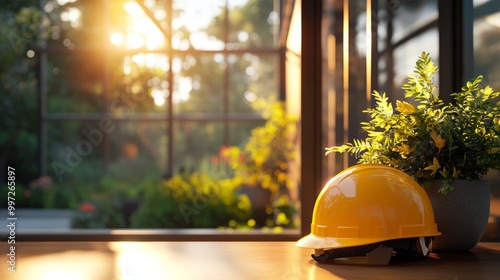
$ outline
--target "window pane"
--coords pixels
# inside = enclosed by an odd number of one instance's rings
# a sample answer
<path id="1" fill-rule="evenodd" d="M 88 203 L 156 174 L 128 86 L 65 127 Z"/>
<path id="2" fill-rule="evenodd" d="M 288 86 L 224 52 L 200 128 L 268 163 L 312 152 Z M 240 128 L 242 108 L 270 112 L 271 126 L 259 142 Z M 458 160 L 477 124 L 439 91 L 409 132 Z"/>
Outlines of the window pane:
<path id="1" fill-rule="evenodd" d="M 490 0 L 474 0 L 474 26 L 473 30 L 474 50 L 474 78 L 479 75 L 483 76 L 483 85 L 492 87 L 494 91 L 500 91 L 500 6 L 498 1 Z M 486 231 L 483 237 L 483 241 L 500 241 L 500 219 L 498 219 L 500 212 L 500 171 L 491 169 L 485 178 L 490 182 L 491 193 L 490 212 L 490 220 Z"/>
<path id="2" fill-rule="evenodd" d="M 168 24 L 167 22 L 168 16 L 166 10 L 166 1 L 140 1 L 140 2 L 128 0 L 114 0 L 108 2 L 110 16 L 106 18 L 104 27 L 107 33 L 108 42 L 117 47 L 128 49 L 143 49 L 152 50 L 165 49 L 167 45 Z"/>
<path id="3" fill-rule="evenodd" d="M 405 37 L 438 18 L 437 0 L 421 0 L 417 1 L 411 0 L 405 0 L 401 1 L 385 1 L 386 13 L 391 13 L 393 20 L 392 25 L 394 29 L 392 38 L 392 42 L 396 43 Z"/>
<path id="4" fill-rule="evenodd" d="M 174 90 L 173 101 L 176 113 L 197 112 L 223 112 L 224 108 L 224 78 L 226 65 L 223 54 L 205 55 L 192 55 L 178 56 L 174 57 L 173 65 L 172 69 L 174 73 Z"/>
<path id="5" fill-rule="evenodd" d="M 206 122 L 180 121 L 174 124 L 175 133 L 174 148 L 174 173 L 181 172 L 179 173 L 187 172 L 189 173 L 201 170 L 203 164 L 207 164 L 209 161 L 211 156 L 219 154 L 219 150 L 223 143 L 223 124 L 220 122 Z"/>
<path id="6" fill-rule="evenodd" d="M 278 99 L 278 80 L 279 76 L 278 67 L 278 59 L 277 55 L 262 55 L 250 53 L 246 53 L 242 55 L 230 55 L 228 58 L 230 70 L 230 78 L 231 84 L 229 101 L 230 101 L 229 112 L 252 112 L 256 110 L 250 105 L 258 99 L 267 99 L 271 98 Z"/>
<path id="7" fill-rule="evenodd" d="M 235 0 L 229 0 L 229 25 L 230 27 L 228 39 L 228 49 L 238 49 L 250 47 L 267 47 L 276 46 L 277 42 L 279 23 L 279 16 L 278 7 L 274 7 L 277 1 L 261 0 L 251 0 L 247 1 Z"/>
<path id="8" fill-rule="evenodd" d="M 167 75 L 169 70 L 168 57 L 165 55 L 153 53 L 140 53 L 130 56 L 113 56 L 111 62 L 110 81 L 110 98 L 109 103 L 110 109 L 113 115 L 120 118 L 126 118 L 129 114 L 142 113 L 166 112 L 168 108 L 167 99 L 169 95 L 169 84 Z"/>
<path id="9" fill-rule="evenodd" d="M 474 12 L 475 21 L 474 22 L 474 72 L 475 76 L 480 75 L 484 76 L 483 82 L 496 90 L 500 89 L 500 6 L 498 2 L 494 1 L 483 1 L 475 0 L 474 3 L 475 7 Z"/>
<path id="10" fill-rule="evenodd" d="M 191 48 L 199 50 L 220 50 L 224 49 L 224 34 L 225 18 L 224 14 L 225 8 L 225 0 L 213 0 L 209 1 L 203 0 L 174 0 L 173 5 L 175 17 L 172 22 L 173 34 L 173 39 L 172 44 L 175 49 L 184 50 Z"/>
<path id="11" fill-rule="evenodd" d="M 424 51 L 430 53 L 433 60 L 437 63 L 439 58 L 439 42 L 437 26 L 438 13 L 436 0 L 406 1 L 399 1 L 397 2 L 383 0 L 379 2 L 379 10 L 377 14 L 377 32 L 378 37 L 377 42 L 380 55 L 378 59 L 378 84 L 376 89 L 380 92 L 386 92 L 388 96 L 391 100 L 399 99 L 403 96 L 403 92 L 400 87 L 406 82 L 408 75 L 412 73 L 416 59 Z"/>
<path id="12" fill-rule="evenodd" d="M 107 35 L 107 30 L 104 28 L 106 17 L 105 1 L 97 1 L 45 1 L 44 10 L 47 16 L 50 20 L 50 27 L 46 30 L 49 34 L 48 46 L 60 50 L 70 50 L 95 48 L 99 49 L 102 46 L 103 40 Z"/>
<path id="13" fill-rule="evenodd" d="M 71 219 L 68 223 L 75 228 L 119 228 L 130 227 L 130 217 L 138 206 L 127 212 L 124 207 L 134 201 L 139 201 L 143 194 L 145 186 L 151 182 L 160 182 L 166 167 L 167 145 L 167 139 L 165 135 L 166 124 L 158 122 L 121 122 L 104 119 L 97 122 L 71 122 L 49 123 L 48 131 L 49 174 L 53 180 L 43 178 L 32 181 L 25 193 L 27 198 L 30 202 L 29 208 L 40 207 L 44 208 L 67 209 L 74 211 Z"/>
<path id="14" fill-rule="evenodd" d="M 41 53 L 37 47 L 37 39 L 32 35 L 37 34 L 41 18 L 34 16 L 38 12 L 36 8 L 28 7 L 23 7 L 24 16 L 15 17 L 8 7 L 13 6 L 20 9 L 22 5 L 15 3 L 4 3 L 0 4 L 0 61 L 0 174 L 0 208 L 7 208 L 7 182 L 8 174 L 7 170 L 9 166 L 15 169 L 17 191 L 22 193 L 22 188 L 33 178 L 37 176 L 39 171 L 37 164 L 39 139 L 38 135 L 39 121 L 39 84 L 38 61 Z M 16 199 L 16 208 L 22 206 L 20 194 Z"/>
<path id="15" fill-rule="evenodd" d="M 49 55 L 47 65 L 43 70 L 47 77 L 46 84 L 47 82 L 47 98 L 48 102 L 47 107 L 48 112 L 104 112 L 104 86 L 103 82 L 104 72 L 104 67 L 103 60 L 106 54 L 99 52 L 92 52 L 90 53 L 81 53 L 77 55 Z"/>
<path id="16" fill-rule="evenodd" d="M 167 126 L 165 122 L 161 121 L 146 121 L 128 122 L 125 121 L 121 122 L 116 122 L 116 128 L 113 132 L 109 134 L 109 147 L 110 157 L 109 174 L 114 177 L 129 181 L 137 181 L 146 180 L 151 177 L 160 178 L 166 171 L 167 163 L 168 145 Z"/>
<path id="17" fill-rule="evenodd" d="M 58 181 L 62 181 L 67 177 L 71 177 L 74 170 L 87 159 L 98 159 L 103 157 L 104 138 L 116 129 L 116 125 L 109 119 L 104 119 L 101 121 L 69 121 L 49 122 L 47 125 L 47 150 L 50 175 L 55 177 Z M 101 170 L 103 166 L 98 166 L 95 170 Z M 63 169 L 57 169 L 58 165 Z M 65 165 L 63 168 L 61 165 Z"/>
<path id="18" fill-rule="evenodd" d="M 402 99 L 403 95 L 403 91 L 401 88 L 404 83 L 407 83 L 408 75 L 411 74 L 414 68 L 418 57 L 421 55 L 422 51 L 429 52 L 434 62 L 437 64 L 439 60 L 438 32 L 437 27 L 433 27 L 426 32 L 418 36 L 413 37 L 408 43 L 403 44 L 396 49 L 395 49 L 393 58 L 394 60 L 394 72 L 393 81 L 395 88 L 399 95 L 392 95 L 396 98 Z M 434 82 L 439 85 L 439 72 L 434 77 Z"/>
<path id="19" fill-rule="evenodd" d="M 104 175 L 104 167 L 102 159 L 104 155 L 105 139 L 114 129 L 115 125 L 108 119 L 101 122 L 83 122 L 71 121 L 51 122 L 47 124 L 47 160 L 48 174 L 51 179 L 46 182 L 39 179 L 31 181 L 27 194 L 32 203 L 28 208 L 36 208 L 77 209 L 78 205 L 90 197 L 94 191 L 94 187 L 96 180 Z"/>
<path id="20" fill-rule="evenodd" d="M 103 119 L 97 122 L 66 121 L 62 122 L 52 122 L 48 124 L 48 145 L 47 149 L 48 153 L 49 175 L 61 182 L 69 178 L 76 177 L 87 178 L 98 177 L 104 174 L 105 168 L 116 176 L 127 178 L 145 178 L 149 176 L 158 176 L 163 173 L 166 168 L 167 146 L 166 125 L 162 122 L 129 122 L 115 121 L 108 119 Z"/>
<path id="21" fill-rule="evenodd" d="M 230 138 L 230 145 L 243 147 L 242 146 L 248 141 L 248 139 L 251 134 L 251 130 L 258 127 L 262 126 L 266 123 L 263 121 L 243 121 L 239 122 L 232 122 L 229 124 Z"/>

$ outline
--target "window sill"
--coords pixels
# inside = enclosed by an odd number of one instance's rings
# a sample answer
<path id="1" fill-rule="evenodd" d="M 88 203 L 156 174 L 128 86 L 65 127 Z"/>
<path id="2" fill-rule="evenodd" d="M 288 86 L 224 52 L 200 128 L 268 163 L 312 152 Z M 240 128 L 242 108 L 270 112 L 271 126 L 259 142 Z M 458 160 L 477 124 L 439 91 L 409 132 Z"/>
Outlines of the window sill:
<path id="1" fill-rule="evenodd" d="M 287 229 L 279 232 L 273 232 L 270 230 L 254 229 L 256 230 L 243 230 L 227 229 L 223 230 L 217 229 L 62 229 L 39 229 L 35 230 L 24 230 L 15 234 L 16 241 L 297 241 L 300 237 L 300 231 Z M 0 240 L 5 241 L 9 238 L 9 232 L 3 229 L 0 233 Z"/>

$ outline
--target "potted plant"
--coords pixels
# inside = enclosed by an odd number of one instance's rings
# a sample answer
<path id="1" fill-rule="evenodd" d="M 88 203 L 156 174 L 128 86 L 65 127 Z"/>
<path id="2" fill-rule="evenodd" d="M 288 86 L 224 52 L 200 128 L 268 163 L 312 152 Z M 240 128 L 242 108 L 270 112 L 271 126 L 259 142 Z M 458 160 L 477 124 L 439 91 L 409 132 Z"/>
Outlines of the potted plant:
<path id="1" fill-rule="evenodd" d="M 327 148 L 326 154 L 347 152 L 357 157 L 360 163 L 376 163 L 385 164 L 401 170 L 410 175 L 426 189 L 433 205 L 439 230 L 444 234 L 435 239 L 434 250 L 449 251 L 467 250 L 476 245 L 484 232 L 489 214 L 489 183 L 481 179 L 492 169 L 500 169 L 500 92 L 495 92 L 489 87 L 479 87 L 483 76 L 479 76 L 474 80 L 466 83 L 459 92 L 451 94 L 454 102 L 447 104 L 440 99 L 437 86 L 433 82 L 433 78 L 438 69 L 428 53 L 423 52 L 415 66 L 414 75 L 410 75 L 407 83 L 403 85 L 406 101 L 396 101 L 395 111 L 385 94 L 374 91 L 373 95 L 377 106 L 362 111 L 370 115 L 370 121 L 360 123 L 367 136 L 364 140 L 355 139 L 350 143 Z M 469 241 L 457 241 L 448 235 L 455 233 L 462 233 L 468 235 Z M 471 217 L 460 226 L 457 219 Z M 471 215 L 476 213 L 484 216 L 479 218 Z M 475 224 L 476 230 L 470 231 Z M 483 193 L 476 194 L 479 189 Z M 453 197 L 459 201 L 452 201 Z"/>

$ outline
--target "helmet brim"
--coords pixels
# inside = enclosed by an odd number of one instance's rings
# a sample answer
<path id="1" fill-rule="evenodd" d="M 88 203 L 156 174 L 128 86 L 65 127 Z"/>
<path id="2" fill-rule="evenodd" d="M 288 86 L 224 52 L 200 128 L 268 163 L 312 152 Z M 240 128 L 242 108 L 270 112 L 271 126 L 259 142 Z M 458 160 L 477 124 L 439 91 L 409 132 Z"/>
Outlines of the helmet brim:
<path id="1" fill-rule="evenodd" d="M 299 247 L 313 249 L 331 249 L 351 247 L 372 244 L 385 241 L 396 239 L 400 239 L 402 237 L 395 236 L 392 238 L 388 237 L 382 238 L 379 237 L 375 238 L 345 238 L 323 237 L 317 236 L 313 234 L 308 234 L 310 235 L 305 236 L 296 242 L 295 246 Z M 419 236 L 417 237 L 430 237 L 440 235 L 439 231 L 437 233 Z"/>

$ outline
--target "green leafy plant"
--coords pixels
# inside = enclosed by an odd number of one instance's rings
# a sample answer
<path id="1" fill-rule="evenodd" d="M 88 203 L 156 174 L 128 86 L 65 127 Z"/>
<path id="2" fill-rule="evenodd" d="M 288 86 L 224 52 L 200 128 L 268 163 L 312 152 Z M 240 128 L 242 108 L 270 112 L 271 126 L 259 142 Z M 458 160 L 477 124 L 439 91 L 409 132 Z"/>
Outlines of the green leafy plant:
<path id="1" fill-rule="evenodd" d="M 359 163 L 381 163 L 400 169 L 413 177 L 424 186 L 437 179 L 443 180 L 439 193 L 447 193 L 453 189 L 451 182 L 456 179 L 477 180 L 485 176 L 489 169 L 500 169 L 500 111 L 499 92 L 495 92 L 488 86 L 481 88 L 482 75 L 465 84 L 459 93 L 451 93 L 454 101 L 447 105 L 439 97 L 437 86 L 433 84 L 433 75 L 439 71 L 428 53 L 423 52 L 417 61 L 413 75 L 409 75 L 408 83 L 403 85 L 406 101 L 396 101 L 396 113 L 385 93 L 381 94 L 374 90 L 373 96 L 376 102 L 375 108 L 368 108 L 362 112 L 369 113 L 371 120 L 361 123 L 362 129 L 368 134 L 364 140 L 355 139 L 350 143 L 327 148 L 326 154 L 347 152 L 357 157 Z"/>
<path id="2" fill-rule="evenodd" d="M 194 173 L 192 174 L 180 174 L 163 181 L 151 182 L 146 186 L 144 196 L 138 211 L 132 215 L 132 227 L 139 228 L 213 228 L 226 226 L 232 221 L 236 223 L 246 223 L 250 216 L 250 202 L 247 197 L 236 192 L 236 186 L 229 180 L 216 180 L 203 173 Z"/>
<path id="3" fill-rule="evenodd" d="M 96 201 L 83 201 L 73 215 L 71 222 L 71 228 L 92 228 L 96 229 L 109 228 L 125 228 L 126 225 L 121 206 L 118 200 L 100 200 Z"/>
<path id="4" fill-rule="evenodd" d="M 280 191 L 287 190 L 291 183 L 288 175 L 289 162 L 295 158 L 293 138 L 295 119 L 286 112 L 284 102 L 279 101 L 257 100 L 255 107 L 264 110 L 263 116 L 266 120 L 265 126 L 254 128 L 251 132 L 251 136 L 242 148 L 234 146 L 230 147 L 226 147 L 222 153 L 229 163 L 234 172 L 234 178 L 238 183 L 250 186 L 259 186 L 270 191 L 275 194 Z"/>

